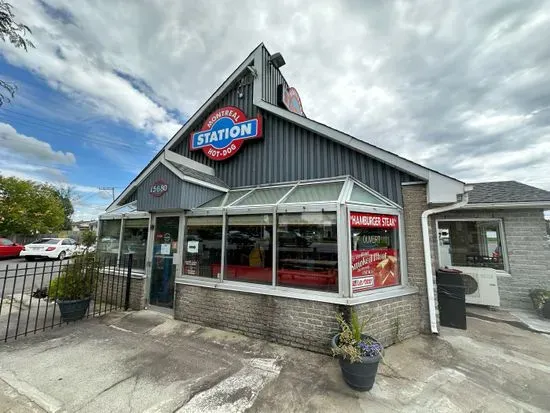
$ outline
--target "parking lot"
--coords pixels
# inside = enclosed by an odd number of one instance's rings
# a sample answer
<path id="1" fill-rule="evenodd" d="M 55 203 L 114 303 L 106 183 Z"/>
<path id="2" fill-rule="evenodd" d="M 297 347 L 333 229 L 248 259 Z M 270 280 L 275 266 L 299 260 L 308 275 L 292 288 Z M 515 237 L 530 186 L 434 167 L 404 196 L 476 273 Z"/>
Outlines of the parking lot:
<path id="1" fill-rule="evenodd" d="M 22 293 L 24 291 L 28 292 L 33 291 L 39 286 L 58 276 L 61 270 L 70 260 L 63 261 L 42 259 L 28 262 L 23 258 L 13 258 L 0 260 L 0 298 Z"/>

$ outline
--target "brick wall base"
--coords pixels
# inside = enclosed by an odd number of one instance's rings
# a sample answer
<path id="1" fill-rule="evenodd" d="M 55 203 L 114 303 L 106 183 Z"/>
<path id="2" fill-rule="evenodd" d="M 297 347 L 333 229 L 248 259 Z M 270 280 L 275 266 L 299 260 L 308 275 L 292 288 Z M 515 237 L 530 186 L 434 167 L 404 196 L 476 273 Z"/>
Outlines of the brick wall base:
<path id="1" fill-rule="evenodd" d="M 175 310 L 174 315 L 175 319 L 186 321 L 243 334 L 248 336 L 321 353 L 330 354 L 330 340 L 338 331 L 338 325 L 335 319 L 335 314 L 340 311 L 344 311 L 344 306 L 313 301 L 215 289 L 204 287 L 176 284 Z M 366 329 L 368 333 L 379 340 L 386 346 L 419 334 L 420 306 L 418 294 L 404 296 L 354 306 L 360 317 L 370 319 Z"/>
<path id="2" fill-rule="evenodd" d="M 98 299 L 102 302 L 108 304 L 114 304 L 123 305 L 125 301 L 126 288 L 127 282 L 127 276 L 122 274 L 102 273 L 101 271 L 100 273 L 95 291 L 96 293 L 94 299 Z M 130 287 L 130 295 L 129 308 L 132 310 L 141 310 L 145 308 L 146 301 L 145 292 L 145 277 L 139 274 L 132 276 Z"/>

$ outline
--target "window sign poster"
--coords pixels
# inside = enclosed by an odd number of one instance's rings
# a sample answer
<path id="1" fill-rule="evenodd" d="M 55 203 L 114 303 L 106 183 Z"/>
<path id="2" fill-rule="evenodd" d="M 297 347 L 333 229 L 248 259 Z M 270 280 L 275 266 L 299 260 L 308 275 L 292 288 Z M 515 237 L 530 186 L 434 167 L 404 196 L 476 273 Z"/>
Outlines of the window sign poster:
<path id="1" fill-rule="evenodd" d="M 161 244 L 160 254 L 163 255 L 171 255 L 171 244 L 169 243 L 165 243 L 167 244 Z"/>
<path id="2" fill-rule="evenodd" d="M 358 292 L 376 288 L 397 285 L 399 281 L 399 274 L 397 262 L 397 251 L 393 249 L 377 249 L 352 251 L 352 278 L 353 292 Z"/>
<path id="3" fill-rule="evenodd" d="M 187 244 L 187 252 L 190 253 L 194 254 L 199 252 L 199 241 L 194 240 L 190 240 Z"/>
<path id="4" fill-rule="evenodd" d="M 398 217 L 390 215 L 350 212 L 351 241 L 352 251 L 351 256 L 352 280 L 353 293 L 400 284 L 400 277 L 398 261 Z"/>

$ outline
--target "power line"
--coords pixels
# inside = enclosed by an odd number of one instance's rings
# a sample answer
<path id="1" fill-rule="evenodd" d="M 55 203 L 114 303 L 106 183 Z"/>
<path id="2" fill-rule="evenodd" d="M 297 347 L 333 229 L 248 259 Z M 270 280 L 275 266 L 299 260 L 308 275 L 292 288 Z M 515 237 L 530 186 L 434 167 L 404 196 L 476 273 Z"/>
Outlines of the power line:
<path id="1" fill-rule="evenodd" d="M 99 187 L 99 190 L 111 190 L 112 194 L 112 198 L 114 202 L 115 199 L 115 187 Z"/>
<path id="2" fill-rule="evenodd" d="M 141 149 L 128 143 L 116 140 L 111 136 L 98 132 L 86 132 L 83 134 L 75 132 L 67 128 L 62 127 L 49 123 L 45 120 L 28 115 L 10 111 L 16 117 L 13 118 L 0 111 L 0 116 L 9 121 L 28 124 L 37 126 L 47 132 L 58 134 L 65 137 L 74 138 L 76 136 L 80 136 L 94 143 L 109 146 L 118 149 L 123 148 L 124 150 L 128 150 L 136 152 Z"/>

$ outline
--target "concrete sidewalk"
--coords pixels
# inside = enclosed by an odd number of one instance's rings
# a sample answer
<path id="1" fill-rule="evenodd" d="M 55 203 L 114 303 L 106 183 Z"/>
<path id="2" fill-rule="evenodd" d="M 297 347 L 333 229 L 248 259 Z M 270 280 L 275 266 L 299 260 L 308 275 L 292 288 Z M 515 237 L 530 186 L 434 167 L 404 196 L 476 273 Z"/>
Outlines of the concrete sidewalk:
<path id="1" fill-rule="evenodd" d="M 328 411 L 367 412 L 404 412 L 542 412 L 550 406 L 550 338 L 506 324 L 468 318 L 468 331 L 444 329 L 439 337 L 421 336 L 388 348 L 375 385 L 370 393 L 357 393 L 343 383 L 337 361 L 330 357 L 247 338 L 239 335 L 172 320 L 169 316 L 149 311 L 132 313 L 112 313 L 104 317 L 73 324 L 0 346 L 0 411 L 27 412 L 37 411 L 68 412 L 320 412 Z"/>

